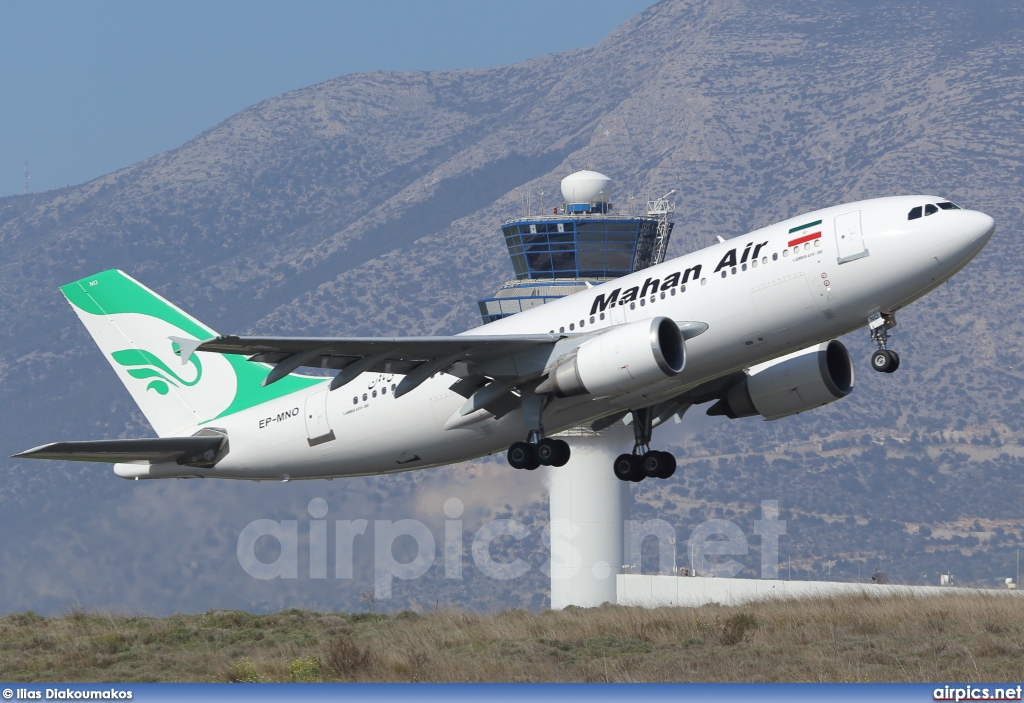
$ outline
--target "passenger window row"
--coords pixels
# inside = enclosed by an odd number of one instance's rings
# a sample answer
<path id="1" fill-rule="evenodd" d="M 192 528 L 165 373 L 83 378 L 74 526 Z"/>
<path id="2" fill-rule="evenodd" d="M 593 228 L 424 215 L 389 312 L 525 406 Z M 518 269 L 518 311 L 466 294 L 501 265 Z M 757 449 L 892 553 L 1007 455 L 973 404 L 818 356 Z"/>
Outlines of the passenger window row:
<path id="1" fill-rule="evenodd" d="M 388 387 L 385 385 L 380 388 L 380 395 L 385 397 L 388 393 Z M 370 398 L 370 393 L 362 393 L 362 401 L 365 402 Z M 358 395 L 353 397 L 353 404 L 356 405 L 361 401 Z M 372 392 L 372 397 L 375 398 L 378 396 L 378 390 L 374 389 Z M 391 384 L 390 388 L 392 395 L 395 390 L 396 384 Z"/>
<path id="2" fill-rule="evenodd" d="M 728 274 L 736 275 L 737 273 L 747 271 L 749 266 L 745 263 L 738 267 L 734 266 L 729 269 L 723 269 L 721 273 L 721 278 L 726 278 Z M 782 258 L 790 257 L 790 251 L 794 255 L 801 251 L 801 246 L 799 244 L 791 248 L 787 248 L 782 251 Z M 808 251 L 812 248 L 812 242 L 806 242 L 802 244 L 802 249 Z M 821 240 L 820 238 L 813 241 L 813 248 L 821 248 Z M 769 260 L 769 256 L 763 256 L 760 261 L 760 265 L 767 265 Z M 750 264 L 750 268 L 757 268 L 759 264 L 758 260 L 754 259 Z M 771 254 L 771 261 L 776 261 L 780 258 L 778 253 Z"/>

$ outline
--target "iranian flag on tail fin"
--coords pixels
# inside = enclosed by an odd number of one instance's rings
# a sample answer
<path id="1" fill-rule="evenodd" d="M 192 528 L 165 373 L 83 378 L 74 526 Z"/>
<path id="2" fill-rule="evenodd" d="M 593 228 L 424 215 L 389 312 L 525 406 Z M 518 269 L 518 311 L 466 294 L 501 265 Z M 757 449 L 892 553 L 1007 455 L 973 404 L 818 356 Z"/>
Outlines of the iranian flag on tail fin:
<path id="1" fill-rule="evenodd" d="M 792 247 L 821 238 L 822 234 L 820 227 L 822 220 L 817 220 L 790 229 L 788 234 L 792 235 L 797 234 L 796 238 L 790 240 L 787 246 Z M 802 233 L 809 230 L 809 233 Z"/>

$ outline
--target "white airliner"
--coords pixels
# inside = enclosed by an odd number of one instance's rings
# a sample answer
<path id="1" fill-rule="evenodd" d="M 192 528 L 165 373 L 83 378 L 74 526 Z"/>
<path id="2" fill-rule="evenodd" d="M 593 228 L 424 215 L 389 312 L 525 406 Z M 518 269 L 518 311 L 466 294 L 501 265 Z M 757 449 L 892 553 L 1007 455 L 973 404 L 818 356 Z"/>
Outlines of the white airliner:
<path id="1" fill-rule="evenodd" d="M 623 420 L 635 429 L 636 447 L 610 467 L 620 479 L 667 478 L 676 470 L 672 454 L 649 449 L 652 428 L 696 404 L 717 400 L 708 413 L 773 420 L 830 403 L 851 393 L 855 373 L 847 348 L 834 338 L 866 326 L 878 348 L 870 360 L 876 371 L 894 372 L 900 358 L 886 347 L 896 312 L 951 278 L 985 246 L 994 232 L 994 219 L 935 196 L 919 195 L 877 199 L 819 209 L 454 336 L 377 338 L 301 338 L 221 336 L 120 271 L 104 271 L 61 289 L 159 436 L 154 438 L 59 442 L 26 451 L 18 457 L 111 462 L 117 475 L 126 478 L 312 479 L 389 473 L 444 465 L 506 450 L 510 465 L 523 469 L 566 464 L 569 445 L 548 435 L 588 422 L 597 431 Z M 297 374 L 302 367 L 337 370 L 333 378 Z"/>

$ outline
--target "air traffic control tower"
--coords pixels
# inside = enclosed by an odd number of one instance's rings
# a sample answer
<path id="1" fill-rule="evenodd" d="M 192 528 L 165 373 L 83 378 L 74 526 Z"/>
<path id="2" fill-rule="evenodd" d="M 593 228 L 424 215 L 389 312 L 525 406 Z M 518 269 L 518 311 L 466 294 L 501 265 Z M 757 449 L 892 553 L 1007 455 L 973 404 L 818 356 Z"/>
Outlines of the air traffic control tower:
<path id="1" fill-rule="evenodd" d="M 503 285 L 493 297 L 478 301 L 483 322 L 491 322 L 664 261 L 673 226 L 673 191 L 656 200 L 649 200 L 643 215 L 616 212 L 612 200 L 612 180 L 594 171 L 579 171 L 561 180 L 562 206 L 537 215 L 529 215 L 503 223 L 502 231 L 516 277 Z M 632 429 L 618 422 L 596 433 L 582 426 L 561 435 L 571 446 L 571 458 L 564 467 L 550 467 L 551 581 L 551 608 L 560 609 L 570 605 L 588 607 L 617 602 L 616 579 L 624 564 L 624 525 L 629 513 L 629 484 L 617 479 L 609 468 L 617 456 L 631 450 L 635 438 Z"/>
<path id="2" fill-rule="evenodd" d="M 503 223 L 502 230 L 515 273 L 515 279 L 504 284 L 494 297 L 478 301 L 484 322 L 490 322 L 587 288 L 587 284 L 601 283 L 659 263 L 663 260 L 671 236 L 673 207 L 669 199 L 674 191 L 661 199 L 650 201 L 645 215 L 621 214 L 613 211 L 611 178 L 592 171 L 579 171 L 561 180 L 561 191 L 564 201 L 561 207 L 553 207 L 551 214 L 530 215 Z"/>

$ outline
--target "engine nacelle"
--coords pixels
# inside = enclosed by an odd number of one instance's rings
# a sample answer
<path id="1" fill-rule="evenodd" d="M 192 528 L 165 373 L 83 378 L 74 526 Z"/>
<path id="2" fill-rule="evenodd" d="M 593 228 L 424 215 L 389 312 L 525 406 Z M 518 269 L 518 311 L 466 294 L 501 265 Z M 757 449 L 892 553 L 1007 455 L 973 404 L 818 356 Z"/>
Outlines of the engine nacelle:
<path id="1" fill-rule="evenodd" d="M 561 359 L 558 365 L 536 389 L 537 393 L 548 393 L 563 397 L 588 394 L 597 396 L 628 392 L 649 386 L 677 375 L 685 365 L 685 345 L 678 325 L 667 317 L 654 318 L 615 326 L 587 341 Z"/>
<path id="2" fill-rule="evenodd" d="M 729 388 L 723 398 L 708 410 L 708 415 L 725 415 L 731 419 L 761 415 L 767 420 L 774 420 L 825 405 L 849 395 L 854 385 L 854 368 L 849 352 L 841 342 L 833 340 L 751 368 L 746 377 Z"/>

